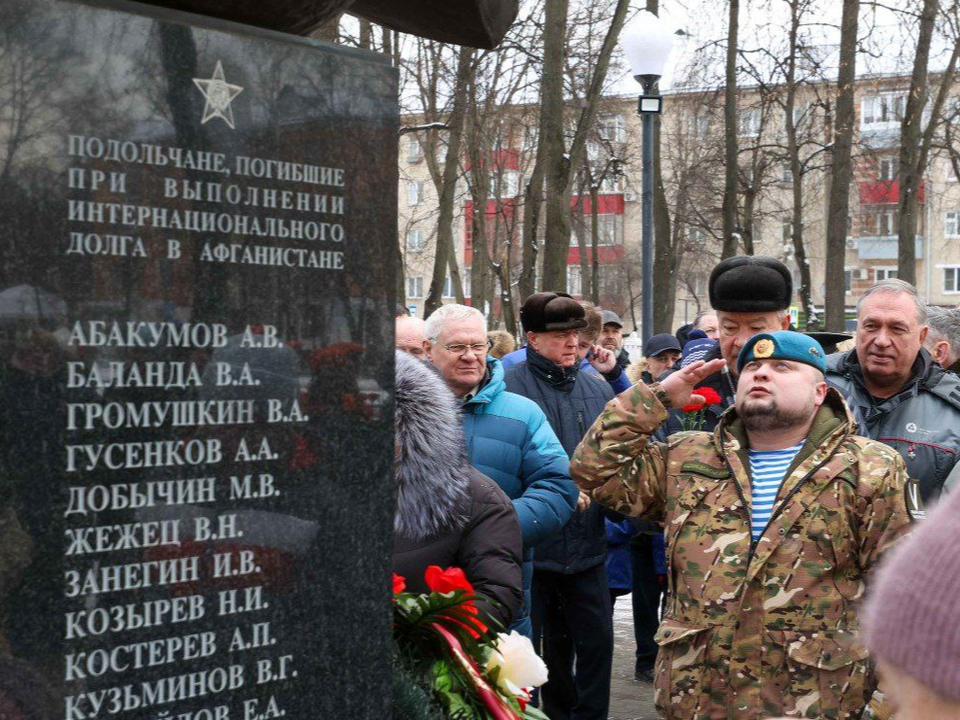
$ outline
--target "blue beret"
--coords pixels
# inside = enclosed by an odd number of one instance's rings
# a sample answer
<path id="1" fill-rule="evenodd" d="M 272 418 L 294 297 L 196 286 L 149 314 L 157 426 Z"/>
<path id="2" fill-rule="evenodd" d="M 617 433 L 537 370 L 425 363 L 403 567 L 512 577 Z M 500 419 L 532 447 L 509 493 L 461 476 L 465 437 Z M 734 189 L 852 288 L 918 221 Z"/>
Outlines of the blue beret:
<path id="1" fill-rule="evenodd" d="M 750 338 L 740 351 L 737 361 L 738 373 L 748 361 L 763 359 L 783 359 L 808 364 L 826 374 L 825 352 L 816 340 L 802 333 L 784 330 L 772 333 L 761 333 Z"/>

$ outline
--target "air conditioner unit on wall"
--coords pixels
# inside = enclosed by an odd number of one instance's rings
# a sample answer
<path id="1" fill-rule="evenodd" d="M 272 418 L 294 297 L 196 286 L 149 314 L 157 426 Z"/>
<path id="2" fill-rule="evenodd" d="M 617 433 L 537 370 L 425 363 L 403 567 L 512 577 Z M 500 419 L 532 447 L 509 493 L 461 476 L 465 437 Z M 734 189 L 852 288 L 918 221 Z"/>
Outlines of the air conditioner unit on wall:
<path id="1" fill-rule="evenodd" d="M 633 202 L 637 200 L 637 193 L 628 191 L 623 194 L 624 202 Z"/>

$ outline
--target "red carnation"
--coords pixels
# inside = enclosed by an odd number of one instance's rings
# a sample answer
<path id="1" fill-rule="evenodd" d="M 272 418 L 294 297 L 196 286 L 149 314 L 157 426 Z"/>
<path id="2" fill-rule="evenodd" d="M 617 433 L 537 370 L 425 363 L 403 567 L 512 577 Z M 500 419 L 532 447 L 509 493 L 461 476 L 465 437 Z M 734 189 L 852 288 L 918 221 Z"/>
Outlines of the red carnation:
<path id="1" fill-rule="evenodd" d="M 444 570 L 435 565 L 430 565 L 425 572 L 425 582 L 431 591 L 443 594 L 459 590 L 465 591 L 467 595 L 474 595 L 474 590 L 461 568 L 451 567 Z"/>
<path id="2" fill-rule="evenodd" d="M 706 387 L 695 388 L 694 393 L 704 397 L 704 405 L 712 405 L 721 403 L 722 399 L 718 393 L 711 387 L 705 386 Z"/>
<path id="3" fill-rule="evenodd" d="M 406 587 L 405 582 L 405 578 L 393 572 L 392 578 L 393 590 L 393 594 L 398 594 L 403 592 Z"/>

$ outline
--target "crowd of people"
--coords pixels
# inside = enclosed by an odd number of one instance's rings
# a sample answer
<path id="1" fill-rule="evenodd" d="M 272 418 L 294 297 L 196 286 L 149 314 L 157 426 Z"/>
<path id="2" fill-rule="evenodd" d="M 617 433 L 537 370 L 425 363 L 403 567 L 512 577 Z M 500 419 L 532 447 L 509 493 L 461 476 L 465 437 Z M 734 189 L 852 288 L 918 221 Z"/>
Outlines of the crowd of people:
<path id="1" fill-rule="evenodd" d="M 462 567 L 494 620 L 531 638 L 550 671 L 538 701 L 551 720 L 607 720 L 614 644 L 613 606 L 619 596 L 632 595 L 637 683 L 653 683 L 657 710 L 668 720 L 749 720 L 778 717 L 930 719 L 960 718 L 960 612 L 954 603 L 960 586 L 960 493 L 949 493 L 960 479 L 960 310 L 928 307 L 909 283 L 889 278 L 872 286 L 857 301 L 857 330 L 847 349 L 834 353 L 837 335 L 799 332 L 791 328 L 792 274 L 775 258 L 742 256 L 721 261 L 709 276 L 710 308 L 674 334 L 653 334 L 636 363 L 625 350 L 619 316 L 558 291 L 532 294 L 521 306 L 522 347 L 505 331 L 488 331 L 488 319 L 474 307 L 446 304 L 424 320 L 397 313 L 396 461 L 399 492 L 394 544 L 394 570 L 411 579 L 431 564 Z"/>

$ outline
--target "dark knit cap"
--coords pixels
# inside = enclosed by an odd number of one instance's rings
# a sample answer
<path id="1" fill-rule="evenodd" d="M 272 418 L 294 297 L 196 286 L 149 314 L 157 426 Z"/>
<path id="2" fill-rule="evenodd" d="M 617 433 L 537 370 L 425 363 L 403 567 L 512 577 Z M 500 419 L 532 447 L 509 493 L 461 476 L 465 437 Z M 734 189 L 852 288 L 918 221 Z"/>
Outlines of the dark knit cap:
<path id="1" fill-rule="evenodd" d="M 789 307 L 793 296 L 792 277 L 785 265 L 774 258 L 765 256 L 735 256 L 722 261 L 714 268 L 710 276 L 708 289 L 711 306 L 715 310 L 731 312 L 770 312 L 784 310 Z"/>
<path id="2" fill-rule="evenodd" d="M 866 644 L 873 654 L 946 698 L 960 702 L 960 552 L 960 492 L 955 491 L 944 498 L 915 529 L 894 548 L 878 570 L 866 603 L 863 620 Z"/>
<path id="3" fill-rule="evenodd" d="M 520 310 L 520 319 L 525 332 L 541 332 L 580 329 L 587 327 L 584 308 L 567 293 L 541 292 L 528 296 Z"/>

